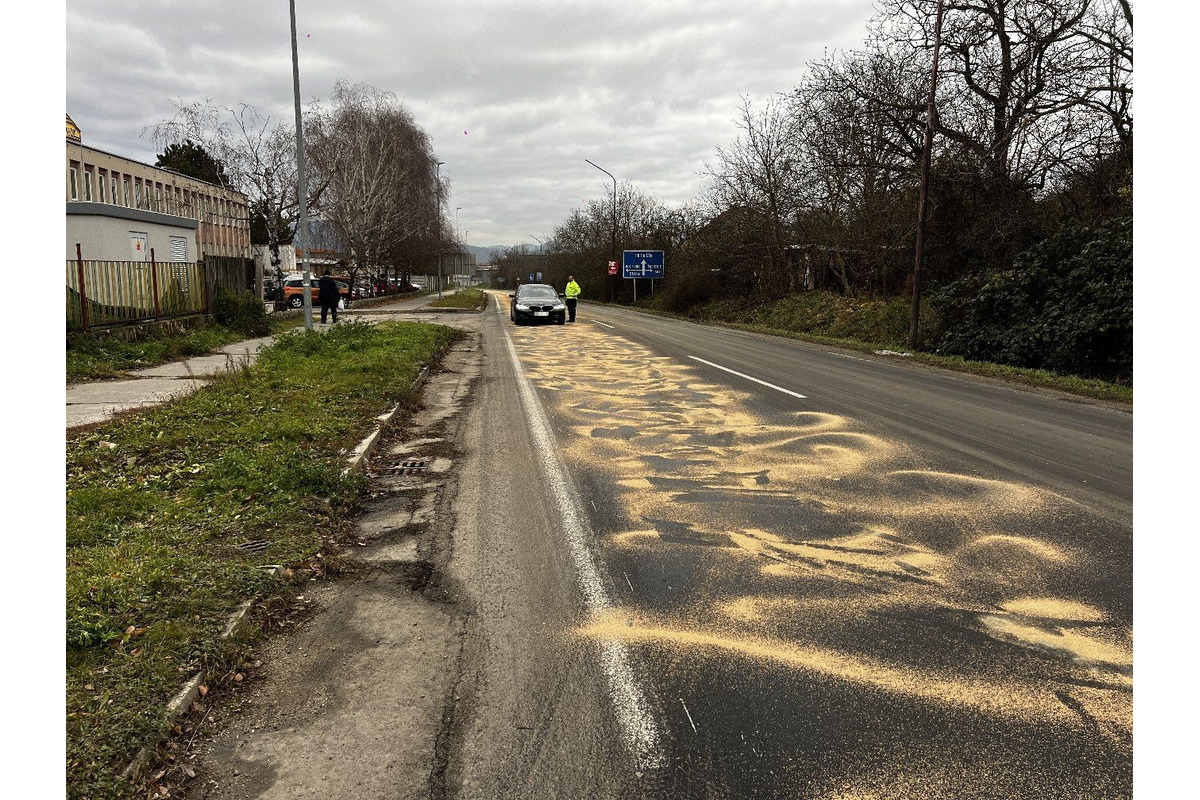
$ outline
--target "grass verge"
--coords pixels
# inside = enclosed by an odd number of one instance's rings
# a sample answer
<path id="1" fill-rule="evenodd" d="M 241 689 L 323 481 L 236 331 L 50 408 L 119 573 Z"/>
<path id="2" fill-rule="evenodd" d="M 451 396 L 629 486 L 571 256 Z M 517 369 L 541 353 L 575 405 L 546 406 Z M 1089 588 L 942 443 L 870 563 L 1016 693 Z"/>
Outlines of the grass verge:
<path id="1" fill-rule="evenodd" d="M 67 490 L 66 544 L 67 782 L 69 798 L 129 797 L 132 787 L 118 776 L 142 746 L 161 737 L 165 704 L 195 671 L 217 676 L 235 658 L 238 644 L 219 637 L 229 615 L 245 598 L 281 591 L 280 583 L 261 568 L 266 564 L 308 565 L 308 574 L 324 574 L 330 567 L 330 543 L 342 529 L 364 483 L 361 475 L 342 475 L 347 451 L 368 433 L 378 415 L 397 403 L 412 401 L 407 392 L 419 370 L 462 334 L 447 327 L 409 323 L 370 325 L 349 323 L 324 332 L 300 332 L 279 340 L 252 365 L 224 375 L 191 396 L 68 439 L 66 448 Z M 250 542 L 266 543 L 252 552 L 239 546 Z"/>
<path id="2" fill-rule="evenodd" d="M 226 346 L 247 339 L 246 334 L 218 325 L 209 326 L 176 332 L 155 332 L 138 341 L 128 342 L 116 338 L 88 333 L 69 334 L 66 341 L 66 383 L 78 383 L 127 377 L 130 370 L 150 367 L 186 358 L 213 353 Z M 278 333 L 296 327 L 298 323 L 293 319 L 271 320 L 271 333 Z"/>
<path id="3" fill-rule="evenodd" d="M 478 311 L 486 307 L 487 301 L 487 295 L 483 290 L 476 288 L 460 289 L 454 293 L 427 304 L 426 308 L 449 308 L 468 309 Z"/>

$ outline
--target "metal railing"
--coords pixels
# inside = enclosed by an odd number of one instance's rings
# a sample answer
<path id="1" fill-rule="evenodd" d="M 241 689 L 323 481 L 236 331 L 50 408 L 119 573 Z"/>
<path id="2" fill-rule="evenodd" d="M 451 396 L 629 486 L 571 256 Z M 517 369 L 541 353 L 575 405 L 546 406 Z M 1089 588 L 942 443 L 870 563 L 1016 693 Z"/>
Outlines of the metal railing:
<path id="1" fill-rule="evenodd" d="M 66 306 L 68 330 L 86 330 L 90 328 L 204 313 L 207 305 L 204 269 L 202 264 L 193 262 L 117 261 L 84 260 L 78 258 L 66 261 Z"/>

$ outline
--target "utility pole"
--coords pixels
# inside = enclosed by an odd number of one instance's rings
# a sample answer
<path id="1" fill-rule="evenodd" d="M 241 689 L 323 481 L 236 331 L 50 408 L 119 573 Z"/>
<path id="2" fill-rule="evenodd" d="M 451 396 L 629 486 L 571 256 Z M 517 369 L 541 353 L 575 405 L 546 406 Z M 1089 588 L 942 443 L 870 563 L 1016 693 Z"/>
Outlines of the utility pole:
<path id="1" fill-rule="evenodd" d="M 912 348 L 916 348 L 918 337 L 921 290 L 921 270 L 924 252 L 924 241 L 928 184 L 933 139 L 936 122 L 935 100 L 937 84 L 941 34 L 944 10 L 943 0 L 939 0 L 937 9 L 935 25 L 931 83 L 926 112 L 926 126 L 923 144 L 913 277 L 913 293 L 908 345 Z"/>
<path id="2" fill-rule="evenodd" d="M 440 182 L 440 168 L 445 162 L 437 160 L 435 168 L 437 208 L 436 212 L 437 224 L 437 258 L 438 280 L 438 297 L 442 298 L 442 243 L 441 234 L 442 186 Z"/>
<path id="3" fill-rule="evenodd" d="M 612 250 L 611 263 L 616 264 L 616 243 L 617 221 L 617 180 L 611 173 L 587 159 L 585 159 L 586 162 L 603 172 L 612 179 L 614 188 L 613 192 L 612 215 L 613 213 L 612 226 Z M 615 302 L 615 275 L 614 279 L 610 281 L 610 302 Z M 635 299 L 636 302 L 636 279 L 634 283 Z"/>
<path id="4" fill-rule="evenodd" d="M 302 256 L 304 314 L 305 318 L 305 330 L 311 331 L 313 326 L 310 261 L 308 240 L 306 167 L 303 138 L 296 26 L 295 0 L 289 0 L 294 92 L 297 162 L 298 168 L 298 191 L 300 241 Z"/>

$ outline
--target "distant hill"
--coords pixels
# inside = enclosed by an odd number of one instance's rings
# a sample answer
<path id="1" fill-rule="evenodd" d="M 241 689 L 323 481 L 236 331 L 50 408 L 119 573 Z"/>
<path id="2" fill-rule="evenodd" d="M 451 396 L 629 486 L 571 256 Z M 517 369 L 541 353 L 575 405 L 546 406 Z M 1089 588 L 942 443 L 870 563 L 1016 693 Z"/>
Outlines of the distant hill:
<path id="1" fill-rule="evenodd" d="M 491 264 L 491 252 L 496 251 L 502 253 L 509 249 L 508 246 L 502 245 L 480 246 L 467 245 L 465 250 L 476 255 L 478 265 Z"/>

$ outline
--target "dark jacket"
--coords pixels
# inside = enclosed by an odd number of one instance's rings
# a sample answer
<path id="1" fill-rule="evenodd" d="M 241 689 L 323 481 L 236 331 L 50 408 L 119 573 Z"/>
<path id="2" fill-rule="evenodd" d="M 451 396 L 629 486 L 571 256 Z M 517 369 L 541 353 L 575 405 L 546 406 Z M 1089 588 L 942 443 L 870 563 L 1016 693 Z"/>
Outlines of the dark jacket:
<path id="1" fill-rule="evenodd" d="M 336 307 L 340 296 L 336 281 L 330 275 L 324 275 L 319 278 L 318 287 L 320 305 L 327 307 Z"/>

